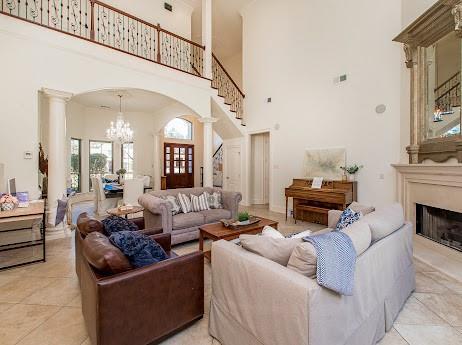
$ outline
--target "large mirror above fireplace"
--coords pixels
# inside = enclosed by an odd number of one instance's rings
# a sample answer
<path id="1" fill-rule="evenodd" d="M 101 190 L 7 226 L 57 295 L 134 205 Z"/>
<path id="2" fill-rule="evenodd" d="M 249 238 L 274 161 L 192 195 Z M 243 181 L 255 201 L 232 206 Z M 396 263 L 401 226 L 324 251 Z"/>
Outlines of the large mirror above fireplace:
<path id="1" fill-rule="evenodd" d="M 425 49 L 425 58 L 426 78 L 427 82 L 426 89 L 426 109 L 424 140 L 430 140 L 460 136 L 461 130 L 461 113 L 460 109 L 461 105 L 461 57 L 462 59 L 461 44 L 462 40 L 457 36 L 455 32 L 451 32 Z"/>
<path id="2" fill-rule="evenodd" d="M 406 57 L 406 66 L 410 69 L 411 77 L 411 132 L 410 145 L 407 149 L 410 163 L 421 163 L 427 159 L 437 162 L 443 162 L 455 157 L 462 164 L 461 109 L 461 96 L 462 26 L 462 0 L 440 0 L 399 35 L 394 40 L 403 43 Z"/>

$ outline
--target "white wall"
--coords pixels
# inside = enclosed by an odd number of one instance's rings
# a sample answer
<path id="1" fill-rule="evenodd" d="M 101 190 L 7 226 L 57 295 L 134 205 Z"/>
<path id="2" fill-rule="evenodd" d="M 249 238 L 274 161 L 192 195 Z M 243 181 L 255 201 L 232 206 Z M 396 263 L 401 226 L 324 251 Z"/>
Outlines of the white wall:
<path id="1" fill-rule="evenodd" d="M 284 210 L 284 188 L 290 184 L 293 178 L 301 177 L 304 151 L 310 148 L 335 147 L 347 147 L 348 163 L 357 163 L 365 166 L 358 177 L 359 202 L 380 205 L 393 201 L 395 197 L 395 174 L 390 164 L 399 162 L 400 140 L 400 117 L 401 47 L 391 41 L 401 29 L 401 0 L 356 0 L 341 2 L 335 0 L 291 1 L 291 5 L 275 0 L 256 0 L 243 11 L 243 51 L 246 118 L 248 131 L 256 131 L 268 128 L 280 128 L 271 132 L 271 180 L 270 203 L 272 210 Z M 375 113 L 375 106 L 384 104 L 388 107 L 385 114 L 379 115 Z M 343 74 L 348 74 L 348 82 L 335 84 L 333 79 Z M 267 97 L 272 97 L 273 103 L 266 103 Z"/>
<path id="2" fill-rule="evenodd" d="M 168 0 L 170 1 L 160 0 L 138 0 L 134 1 L 120 0 L 104 0 L 105 3 L 135 16 L 155 25 L 159 23 L 162 27 L 183 37 L 190 39 L 191 37 L 191 20 L 193 9 L 193 7 L 182 1 Z M 173 5 L 173 11 L 171 12 L 164 9 L 164 2 L 167 2 Z"/>
<path id="3" fill-rule="evenodd" d="M 243 87 L 242 60 L 243 56 L 242 55 L 242 51 L 234 55 L 223 60 L 222 63 L 225 68 L 239 88 L 243 91 Z"/>
<path id="4" fill-rule="evenodd" d="M 5 164 L 5 178 L 16 177 L 18 189 L 30 191 L 32 197 L 38 197 L 38 145 L 40 134 L 39 115 L 41 108 L 39 92 L 43 87 L 77 94 L 93 90 L 108 89 L 142 89 L 159 93 L 177 100 L 184 104 L 189 113 L 207 117 L 211 115 L 210 96 L 210 82 L 172 69 L 78 39 L 5 16 L 0 16 L 0 43 L 3 61 L 8 61 L 8 67 L 2 70 L 0 101 L 0 115 L 2 138 L 7 145 L 0 145 L 0 163 Z M 33 159 L 28 160 L 23 159 L 24 151 L 33 151 Z"/>

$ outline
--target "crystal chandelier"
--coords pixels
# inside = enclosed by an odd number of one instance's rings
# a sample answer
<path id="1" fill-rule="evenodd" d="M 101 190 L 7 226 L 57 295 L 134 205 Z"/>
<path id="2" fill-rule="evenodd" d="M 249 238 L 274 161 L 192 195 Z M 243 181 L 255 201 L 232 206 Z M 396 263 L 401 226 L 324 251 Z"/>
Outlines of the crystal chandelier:
<path id="1" fill-rule="evenodd" d="M 124 120 L 124 116 L 122 112 L 122 95 L 118 95 L 119 99 L 119 111 L 117 115 L 116 122 L 111 121 L 110 126 L 106 131 L 106 136 L 109 140 L 113 141 L 117 141 L 122 144 L 133 141 L 133 131 L 130 127 L 130 124 Z"/>

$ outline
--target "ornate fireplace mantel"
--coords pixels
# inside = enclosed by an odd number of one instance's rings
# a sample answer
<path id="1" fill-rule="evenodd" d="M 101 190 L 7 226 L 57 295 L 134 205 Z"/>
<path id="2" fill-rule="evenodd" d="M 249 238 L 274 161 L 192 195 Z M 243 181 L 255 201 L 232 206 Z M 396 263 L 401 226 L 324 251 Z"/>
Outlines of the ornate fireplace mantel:
<path id="1" fill-rule="evenodd" d="M 462 164 L 436 164 L 394 164 L 393 167 L 398 171 L 397 188 L 398 200 L 404 207 L 406 219 L 414 224 L 416 220 L 416 204 L 420 204 L 462 213 Z"/>

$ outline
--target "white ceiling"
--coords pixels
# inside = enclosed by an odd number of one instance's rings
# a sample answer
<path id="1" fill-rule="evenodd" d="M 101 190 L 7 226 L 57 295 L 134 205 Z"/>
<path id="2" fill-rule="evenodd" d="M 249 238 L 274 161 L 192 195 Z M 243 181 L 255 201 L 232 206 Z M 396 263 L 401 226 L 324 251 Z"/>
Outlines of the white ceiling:
<path id="1" fill-rule="evenodd" d="M 75 96 L 71 100 L 87 107 L 93 107 L 98 108 L 100 107 L 112 109 L 117 112 L 119 108 L 119 94 L 123 94 L 122 103 L 122 111 L 127 112 L 140 112 L 151 113 L 163 108 L 173 102 L 177 102 L 170 98 L 159 94 L 143 90 L 132 89 L 123 91 L 117 90 L 106 90 L 96 91 Z"/>
<path id="2" fill-rule="evenodd" d="M 248 4 L 255 0 L 212 0 L 213 22 L 213 50 L 219 59 L 226 59 L 242 51 L 242 19 L 239 11 Z M 192 41 L 201 42 L 201 0 L 182 0 L 194 7 L 192 18 Z"/>

